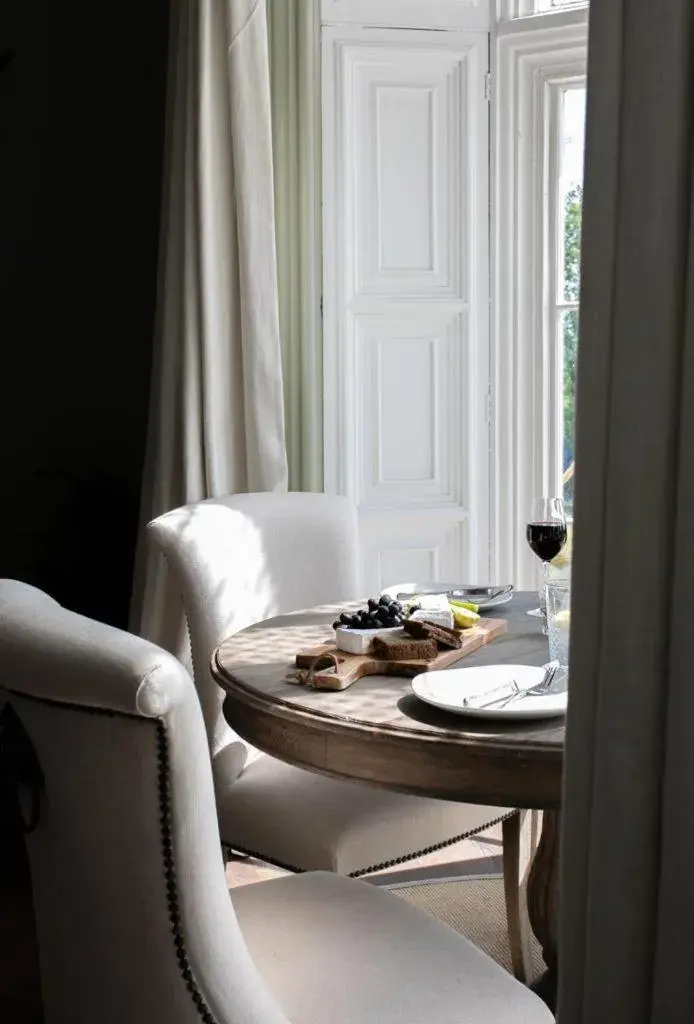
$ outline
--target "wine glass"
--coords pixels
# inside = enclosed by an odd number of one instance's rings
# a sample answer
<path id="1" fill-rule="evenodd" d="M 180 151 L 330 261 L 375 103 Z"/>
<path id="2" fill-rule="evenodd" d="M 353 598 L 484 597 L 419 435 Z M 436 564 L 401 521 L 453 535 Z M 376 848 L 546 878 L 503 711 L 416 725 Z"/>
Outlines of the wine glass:
<path id="1" fill-rule="evenodd" d="M 561 551 L 567 539 L 567 527 L 563 499 L 555 497 L 543 497 L 534 500 L 532 507 L 531 516 L 526 529 L 526 539 L 532 551 L 543 563 L 544 575 L 546 579 L 548 565 Z M 531 615 L 544 617 L 544 592 L 540 596 L 540 607 L 527 612 Z"/>

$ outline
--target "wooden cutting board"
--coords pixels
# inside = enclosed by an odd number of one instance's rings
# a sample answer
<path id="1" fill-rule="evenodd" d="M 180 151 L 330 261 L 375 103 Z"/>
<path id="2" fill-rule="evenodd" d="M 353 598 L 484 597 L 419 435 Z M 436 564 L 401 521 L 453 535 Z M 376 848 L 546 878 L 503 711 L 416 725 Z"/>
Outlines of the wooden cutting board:
<path id="1" fill-rule="evenodd" d="M 390 675 L 412 677 L 424 672 L 446 668 L 505 633 L 507 629 L 507 620 L 482 618 L 476 627 L 461 631 L 462 648 L 450 650 L 441 650 L 435 658 L 429 661 L 417 659 L 398 661 L 381 660 L 375 654 L 354 654 L 339 650 L 334 643 L 326 643 L 302 650 L 296 654 L 296 668 L 307 670 L 306 684 L 318 689 L 343 690 L 359 679 L 371 675 Z"/>

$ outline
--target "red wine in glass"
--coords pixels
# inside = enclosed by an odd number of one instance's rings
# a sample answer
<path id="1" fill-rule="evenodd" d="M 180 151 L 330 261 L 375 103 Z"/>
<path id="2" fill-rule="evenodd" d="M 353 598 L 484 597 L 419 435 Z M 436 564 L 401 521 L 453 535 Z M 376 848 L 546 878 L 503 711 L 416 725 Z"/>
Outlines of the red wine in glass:
<path id="1" fill-rule="evenodd" d="M 532 551 L 544 564 L 545 568 L 560 553 L 567 539 L 567 529 L 563 501 L 559 498 L 543 497 L 534 501 L 531 518 L 526 527 L 526 539 Z M 540 595 L 540 608 L 529 611 L 530 615 L 544 617 L 544 591 Z"/>
<path id="2" fill-rule="evenodd" d="M 544 562 L 550 562 L 560 553 L 566 541 L 567 535 L 566 523 L 551 522 L 531 522 L 527 525 L 526 536 L 529 545 L 534 554 Z"/>

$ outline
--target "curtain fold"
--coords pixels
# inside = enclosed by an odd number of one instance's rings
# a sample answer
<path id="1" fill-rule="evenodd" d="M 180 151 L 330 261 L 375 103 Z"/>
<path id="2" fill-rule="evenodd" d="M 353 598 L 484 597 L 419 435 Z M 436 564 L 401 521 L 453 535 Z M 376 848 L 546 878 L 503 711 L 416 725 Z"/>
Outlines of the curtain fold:
<path id="1" fill-rule="evenodd" d="M 271 123 L 265 0 L 183 0 L 171 6 L 168 100 L 157 319 L 148 441 L 142 496 L 142 522 L 185 503 L 230 493 L 287 489 L 287 472 L 275 247 Z M 186 646 L 179 600 L 171 590 L 162 557 L 149 551 L 143 536 L 137 555 L 130 627 L 180 656 Z"/>
<path id="2" fill-rule="evenodd" d="M 576 497 L 570 699 L 566 748 L 560 931 L 559 1024 L 593 1024 L 598 1020 L 671 1024 L 694 1020 L 694 988 L 691 984 L 694 838 L 694 745 L 690 737 L 694 711 L 690 641 L 694 603 L 694 461 L 689 450 L 694 432 L 694 125 L 691 99 L 694 82 L 694 8 L 690 0 L 663 0 L 655 14 L 650 0 L 614 0 L 591 8 L 580 354 L 578 376 L 577 463 L 582 467 Z"/>
<path id="3" fill-rule="evenodd" d="M 323 406 L 322 317 L 321 311 L 322 273 L 320 0 L 268 0 L 269 37 L 280 330 L 282 341 L 289 478 L 291 490 L 323 491 Z"/>

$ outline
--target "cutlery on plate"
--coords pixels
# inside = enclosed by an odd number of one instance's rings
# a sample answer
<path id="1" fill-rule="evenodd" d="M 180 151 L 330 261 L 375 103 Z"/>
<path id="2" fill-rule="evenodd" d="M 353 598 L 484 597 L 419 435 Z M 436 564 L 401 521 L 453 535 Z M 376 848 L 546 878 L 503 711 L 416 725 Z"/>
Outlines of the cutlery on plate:
<path id="1" fill-rule="evenodd" d="M 548 693 L 559 668 L 559 662 L 555 660 L 550 662 L 543 666 L 544 672 L 542 679 L 531 687 L 521 688 L 514 679 L 483 694 L 478 694 L 463 700 L 463 706 L 473 707 L 483 709 L 496 707 L 502 709 L 515 702 L 529 696 L 541 696 Z"/>
<path id="2" fill-rule="evenodd" d="M 524 689 L 519 688 L 517 692 L 504 699 L 499 706 L 504 708 L 528 696 L 542 696 L 549 693 L 557 672 L 560 666 L 558 661 L 549 662 L 545 667 L 545 674 L 540 683 L 536 684 L 532 687 Z"/>

